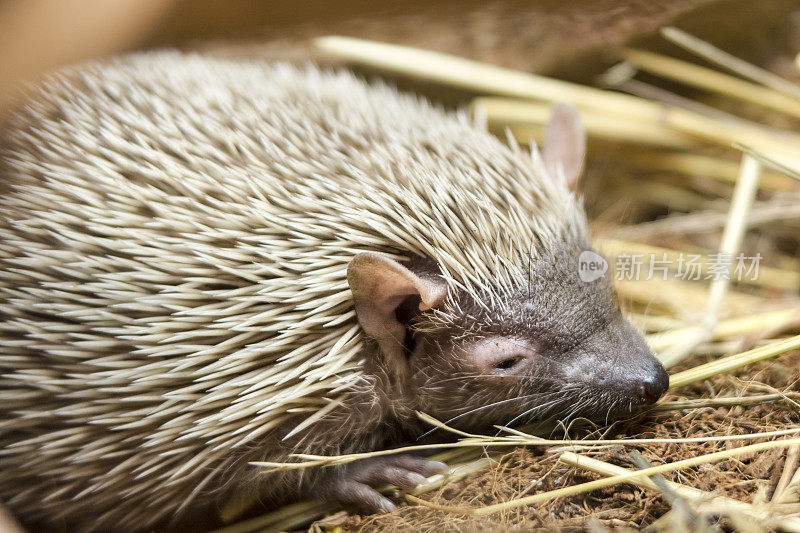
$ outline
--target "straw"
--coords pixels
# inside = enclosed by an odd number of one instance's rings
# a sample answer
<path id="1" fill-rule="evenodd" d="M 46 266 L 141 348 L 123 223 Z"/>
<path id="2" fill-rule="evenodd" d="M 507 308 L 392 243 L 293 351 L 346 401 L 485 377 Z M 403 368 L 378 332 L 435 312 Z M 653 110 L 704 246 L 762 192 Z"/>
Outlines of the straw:
<path id="1" fill-rule="evenodd" d="M 738 354 L 729 356 L 674 374 L 670 376 L 670 388 L 676 388 L 707 379 L 718 374 L 726 373 L 750 364 L 768 359 L 796 349 L 800 349 L 800 334 L 769 345 L 757 348 Z"/>
<path id="2" fill-rule="evenodd" d="M 796 117 L 800 117 L 800 99 L 785 94 L 776 90 L 740 80 L 731 76 L 673 58 L 650 52 L 628 48 L 619 51 L 620 56 L 626 61 L 647 72 L 691 86 L 718 93 L 772 109 Z"/>
<path id="3" fill-rule="evenodd" d="M 409 495 L 406 499 L 432 509 L 458 514 L 473 516 L 484 516 L 544 502 L 563 497 L 576 495 L 634 480 L 640 481 L 644 478 L 655 475 L 705 464 L 712 463 L 739 456 L 776 448 L 792 446 L 800 444 L 800 439 L 788 439 L 775 441 L 764 442 L 689 458 L 637 471 L 622 473 L 603 479 L 587 482 L 483 507 L 477 508 L 437 505 Z"/>
<path id="4" fill-rule="evenodd" d="M 714 46 L 675 27 L 664 27 L 660 32 L 663 37 L 673 43 L 709 61 L 744 77 L 800 100 L 800 87 L 766 70 L 738 58 Z"/>
<path id="5" fill-rule="evenodd" d="M 758 510 L 752 505 L 670 481 L 664 482 L 681 498 L 691 501 L 698 513 L 710 512 L 717 513 L 721 511 L 742 513 L 761 520 L 765 520 L 771 518 L 769 510 Z M 559 461 L 577 468 L 605 476 L 630 476 L 636 472 L 631 470 L 592 458 L 565 451 L 559 457 Z M 777 526 L 791 530 L 797 530 L 800 526 L 800 518 L 790 517 L 775 517 Z M 655 482 L 647 478 L 634 478 L 628 482 L 643 489 L 658 490 Z"/>
<path id="6" fill-rule="evenodd" d="M 729 258 L 731 262 L 740 248 L 746 227 L 746 222 L 756 194 L 761 171 L 760 162 L 748 155 L 744 155 L 741 170 L 734 192 L 727 223 L 724 229 L 719 252 L 726 275 L 714 277 L 711 281 L 709 298 L 700 324 L 696 330 L 687 333 L 685 343 L 678 344 L 659 354 L 659 358 L 667 369 L 673 366 L 687 357 L 695 347 L 713 337 L 713 332 L 719 316 L 719 312 L 729 286 L 732 264 L 726 264 L 724 259 Z"/>

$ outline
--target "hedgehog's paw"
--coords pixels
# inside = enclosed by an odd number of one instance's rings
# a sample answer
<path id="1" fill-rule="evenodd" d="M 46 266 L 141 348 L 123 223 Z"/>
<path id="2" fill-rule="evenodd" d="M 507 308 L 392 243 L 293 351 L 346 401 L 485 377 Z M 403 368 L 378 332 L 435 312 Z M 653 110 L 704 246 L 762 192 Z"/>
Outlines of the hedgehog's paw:
<path id="1" fill-rule="evenodd" d="M 324 497 L 374 512 L 391 512 L 396 509 L 395 505 L 376 490 L 387 485 L 392 485 L 404 490 L 411 490 L 425 483 L 428 476 L 448 472 L 448 467 L 443 463 L 426 459 L 411 455 L 394 455 L 363 459 L 346 465 L 342 468 L 327 474 L 320 487 Z"/>

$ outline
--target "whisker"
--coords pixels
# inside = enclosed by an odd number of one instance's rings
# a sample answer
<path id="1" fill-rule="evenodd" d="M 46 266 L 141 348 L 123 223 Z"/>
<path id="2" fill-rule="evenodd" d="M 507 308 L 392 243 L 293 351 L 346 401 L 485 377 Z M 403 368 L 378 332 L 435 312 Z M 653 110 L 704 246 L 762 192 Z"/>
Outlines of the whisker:
<path id="1" fill-rule="evenodd" d="M 533 407 L 518 415 L 508 422 L 509 423 L 504 424 L 506 427 L 510 427 L 516 422 L 523 418 L 536 412 L 536 411 L 544 409 L 556 404 L 564 398 L 557 398 L 557 399 L 537 405 Z M 564 391 L 556 391 L 548 395 L 548 397 L 555 395 Z"/>
<path id="2" fill-rule="evenodd" d="M 527 400 L 536 395 L 534 394 L 525 395 L 498 401 L 476 408 L 470 410 L 453 417 L 445 421 L 444 424 L 448 425 L 457 420 L 480 411 L 515 401 Z M 435 427 L 421 435 L 416 439 L 418 440 L 442 428 Z"/>

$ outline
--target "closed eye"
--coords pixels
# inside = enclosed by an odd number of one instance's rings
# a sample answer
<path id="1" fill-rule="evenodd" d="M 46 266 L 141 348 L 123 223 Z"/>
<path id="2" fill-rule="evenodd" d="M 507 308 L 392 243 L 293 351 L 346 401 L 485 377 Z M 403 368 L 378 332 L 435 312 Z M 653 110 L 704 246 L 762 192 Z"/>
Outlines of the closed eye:
<path id="1" fill-rule="evenodd" d="M 521 357 L 513 357 L 502 360 L 495 364 L 495 368 L 499 370 L 508 370 L 512 368 L 520 361 Z"/>
<path id="2" fill-rule="evenodd" d="M 464 355 L 470 359 L 470 367 L 479 374 L 486 375 L 493 375 L 499 378 L 506 378 L 523 375 L 527 370 L 532 369 L 537 357 L 536 345 L 530 339 L 499 335 L 491 335 L 464 346 Z"/>

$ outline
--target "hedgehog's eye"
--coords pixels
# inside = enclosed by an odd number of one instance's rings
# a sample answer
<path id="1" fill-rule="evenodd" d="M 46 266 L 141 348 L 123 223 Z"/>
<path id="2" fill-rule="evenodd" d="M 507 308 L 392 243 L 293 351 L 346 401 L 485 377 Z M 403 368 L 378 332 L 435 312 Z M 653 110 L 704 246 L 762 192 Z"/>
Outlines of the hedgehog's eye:
<path id="1" fill-rule="evenodd" d="M 462 351 L 468 360 L 469 367 L 480 375 L 487 376 L 505 377 L 520 376 L 529 367 L 534 366 L 536 353 L 531 341 L 520 338 L 501 335 L 490 335 L 472 343 L 465 344 Z"/>
<path id="2" fill-rule="evenodd" d="M 495 368 L 499 370 L 508 370 L 516 366 L 521 359 L 520 357 L 513 357 L 502 360 L 495 364 Z"/>

